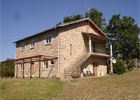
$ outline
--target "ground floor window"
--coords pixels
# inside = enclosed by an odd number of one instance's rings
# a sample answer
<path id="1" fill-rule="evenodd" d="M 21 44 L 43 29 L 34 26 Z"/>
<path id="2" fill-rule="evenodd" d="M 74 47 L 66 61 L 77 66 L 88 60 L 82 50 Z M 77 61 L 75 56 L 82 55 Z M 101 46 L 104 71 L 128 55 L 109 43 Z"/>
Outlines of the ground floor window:
<path id="1" fill-rule="evenodd" d="M 44 69 L 48 69 L 48 61 L 44 61 Z"/>
<path id="2" fill-rule="evenodd" d="M 20 65 L 20 69 L 22 72 L 23 68 L 23 64 Z"/>

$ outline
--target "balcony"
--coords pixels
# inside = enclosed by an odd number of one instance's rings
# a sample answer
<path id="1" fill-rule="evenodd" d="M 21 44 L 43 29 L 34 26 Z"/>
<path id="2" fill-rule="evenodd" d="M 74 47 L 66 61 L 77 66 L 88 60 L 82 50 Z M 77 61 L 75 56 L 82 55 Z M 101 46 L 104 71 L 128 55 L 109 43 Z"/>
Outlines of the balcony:
<path id="1" fill-rule="evenodd" d="M 91 55 L 98 56 L 107 57 L 111 57 L 110 52 L 110 51 L 99 49 L 94 49 L 91 51 Z"/>
<path id="2" fill-rule="evenodd" d="M 98 56 L 107 57 L 111 57 L 110 52 L 110 51 L 99 49 L 94 49 L 94 51 L 93 49 L 91 53 L 90 51 L 91 55 Z"/>

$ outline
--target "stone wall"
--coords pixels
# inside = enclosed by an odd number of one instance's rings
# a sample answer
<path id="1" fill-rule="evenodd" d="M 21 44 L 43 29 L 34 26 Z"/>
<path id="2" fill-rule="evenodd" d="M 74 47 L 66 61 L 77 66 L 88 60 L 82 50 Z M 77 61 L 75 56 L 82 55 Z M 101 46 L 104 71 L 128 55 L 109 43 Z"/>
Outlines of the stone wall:
<path id="1" fill-rule="evenodd" d="M 16 58 L 20 58 L 32 56 L 37 55 L 56 56 L 57 58 L 58 54 L 58 42 L 59 44 L 59 70 L 60 76 L 64 73 L 64 69 L 81 54 L 84 52 L 82 51 L 89 51 L 89 37 L 86 35 L 81 33 L 84 32 L 93 33 L 97 35 L 99 35 L 98 31 L 93 27 L 89 26 L 87 21 L 83 21 L 85 22 L 81 22 L 74 24 L 70 25 L 60 28 L 59 34 L 59 38 L 58 36 L 58 32 L 56 29 L 48 31 L 44 33 L 42 33 L 36 36 L 34 36 L 25 40 L 21 41 L 17 43 L 16 52 Z M 41 64 L 41 76 L 43 77 L 47 77 L 50 73 L 50 76 L 58 75 L 58 62 L 57 60 L 54 66 L 55 67 L 49 67 L 48 70 L 43 70 L 43 61 Z M 99 40 L 92 37 L 92 42 L 93 42 L 97 43 L 95 44 L 96 48 L 102 50 L 100 49 L 105 50 L 105 41 Z M 105 63 L 104 64 L 100 64 L 105 61 L 103 60 L 106 59 L 101 57 L 98 59 L 96 59 L 96 62 L 99 62 L 99 66 L 98 64 L 99 70 L 99 74 L 102 70 L 106 75 L 106 71 L 107 71 Z M 52 36 L 52 40 L 51 44 L 46 45 L 45 42 L 45 38 L 48 36 Z M 35 41 L 35 46 L 32 50 L 30 47 L 30 44 L 34 39 Z M 29 62 L 27 66 L 26 64 L 25 73 L 27 73 L 29 68 L 30 68 L 30 64 Z M 21 51 L 21 46 L 24 42 L 25 44 L 25 50 L 23 51 Z M 35 76 L 38 77 L 38 67 L 37 67 L 36 68 L 36 71 Z M 87 61 L 90 62 L 89 64 L 92 64 L 95 59 L 93 60 Z M 22 78 L 22 71 L 19 71 L 19 74 Z M 39 65 L 37 64 L 39 63 L 34 63 L 36 67 L 37 66 Z M 87 66 L 88 69 L 88 64 Z M 59 43 L 58 41 L 59 39 Z"/>
<path id="2" fill-rule="evenodd" d="M 18 42 L 16 46 L 16 59 L 20 58 L 33 56 L 38 55 L 53 56 L 57 57 L 58 55 L 58 47 L 57 40 L 58 42 L 57 38 L 58 40 L 58 34 L 57 30 L 50 30 L 52 31 L 48 31 L 44 33 L 39 34 L 38 36 L 34 36 L 25 40 Z M 50 77 L 57 76 L 58 74 L 58 62 L 56 59 L 54 66 L 48 66 L 50 67 L 46 70 L 42 69 L 44 68 L 44 62 L 41 62 L 41 77 Z M 24 64 L 24 67 L 25 65 L 24 70 L 25 68 L 24 73 L 25 71 L 24 75 L 28 76 L 29 78 L 30 76 L 30 63 L 28 63 Z M 35 74 L 34 72 L 35 77 L 38 77 L 39 75 L 39 66 L 38 62 L 34 62 L 34 66 L 35 70 L 34 68 Z M 47 36 L 51 36 L 52 37 L 51 42 L 51 44 L 47 44 L 44 42 L 46 42 L 45 40 Z M 21 71 L 20 68 L 20 64 L 18 64 L 18 74 L 19 77 L 23 77 L 23 73 L 22 69 Z M 35 40 L 35 44 L 34 48 L 31 48 L 31 41 L 32 41 Z M 25 46 L 25 50 L 23 51 L 21 50 L 21 46 L 24 42 Z M 17 68 L 15 68 L 15 72 L 17 72 L 16 70 Z M 16 65 L 15 67 L 17 67 Z M 16 76 L 16 73 L 15 74 Z"/>
<path id="3" fill-rule="evenodd" d="M 82 33 L 82 32 L 86 32 L 93 33 L 97 35 L 99 35 L 99 34 L 96 30 L 92 30 L 95 29 L 90 27 L 89 26 L 87 22 L 81 22 L 76 24 L 63 27 L 60 31 L 60 36 L 59 40 L 60 46 L 60 74 L 63 74 L 64 73 L 64 69 L 70 64 L 80 55 L 81 55 L 81 52 L 82 54 L 85 49 L 88 53 L 89 49 L 89 37 L 87 35 L 83 34 Z M 105 50 L 105 41 L 96 39 L 92 37 L 92 42 L 95 42 L 96 49 Z M 72 56 L 70 53 L 70 45 L 72 45 Z M 100 66 L 103 68 L 106 68 L 104 67 Z M 97 62 L 100 62 L 100 58 L 99 61 Z M 98 43 L 102 42 L 101 43 L 101 44 Z"/>

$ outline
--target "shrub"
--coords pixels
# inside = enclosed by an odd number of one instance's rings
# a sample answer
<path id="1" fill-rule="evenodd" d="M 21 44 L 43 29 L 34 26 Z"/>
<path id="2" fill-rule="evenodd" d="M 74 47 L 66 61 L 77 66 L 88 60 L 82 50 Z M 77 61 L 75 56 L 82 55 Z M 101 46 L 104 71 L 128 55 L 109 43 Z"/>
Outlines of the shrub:
<path id="1" fill-rule="evenodd" d="M 130 71 L 134 69 L 134 63 L 129 63 L 128 66 L 128 70 Z"/>
<path id="2" fill-rule="evenodd" d="M 122 60 L 117 60 L 117 62 L 113 65 L 114 71 L 114 73 L 117 73 L 119 75 L 124 73 L 125 72 L 125 68 L 124 63 Z"/>

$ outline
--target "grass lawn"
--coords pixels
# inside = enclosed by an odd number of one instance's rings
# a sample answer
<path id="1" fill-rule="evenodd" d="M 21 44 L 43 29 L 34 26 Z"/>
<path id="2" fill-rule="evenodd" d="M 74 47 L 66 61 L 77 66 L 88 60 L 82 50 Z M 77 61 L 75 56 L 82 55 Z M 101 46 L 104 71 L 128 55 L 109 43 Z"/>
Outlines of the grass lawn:
<path id="1" fill-rule="evenodd" d="M 51 100 L 49 99 L 58 100 L 140 100 L 140 69 L 136 69 L 134 70 L 121 75 L 115 75 L 103 77 L 87 78 L 79 79 L 71 80 L 73 81 L 63 83 L 58 80 L 48 79 L 0 79 L 0 96 L 0 100 Z M 5 89 L 1 89 L 2 88 L 7 88 Z"/>
<path id="2" fill-rule="evenodd" d="M 63 86 L 63 90 L 60 92 L 56 98 L 52 98 L 55 100 L 140 100 L 140 69 L 136 69 L 130 72 L 125 73 L 121 75 L 115 75 L 103 77 L 90 78 L 86 79 L 79 79 L 73 80 L 64 84 Z"/>
<path id="3" fill-rule="evenodd" d="M 0 96 L 0 100 L 50 100 L 52 97 L 57 95 L 60 90 L 62 90 L 62 82 L 58 81 L 60 80 L 48 79 L 0 79 Z M 7 88 L 5 89 L 1 89 L 2 88 Z"/>

